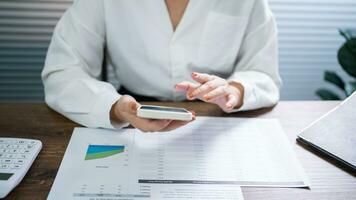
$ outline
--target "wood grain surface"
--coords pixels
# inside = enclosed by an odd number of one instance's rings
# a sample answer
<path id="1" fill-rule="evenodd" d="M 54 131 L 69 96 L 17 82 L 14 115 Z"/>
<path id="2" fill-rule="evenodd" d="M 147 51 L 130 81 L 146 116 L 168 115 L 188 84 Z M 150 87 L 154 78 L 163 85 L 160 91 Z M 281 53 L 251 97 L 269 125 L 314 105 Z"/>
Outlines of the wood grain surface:
<path id="1" fill-rule="evenodd" d="M 276 107 L 267 109 L 231 114 L 225 114 L 216 106 L 199 102 L 182 102 L 178 103 L 168 102 L 144 102 L 148 104 L 183 107 L 194 111 L 200 116 L 240 117 L 247 118 L 255 117 L 264 118 L 276 118 L 280 120 L 283 128 L 295 150 L 299 159 L 312 183 L 312 187 L 308 189 L 282 188 L 243 188 L 243 193 L 246 200 L 254 199 L 275 200 L 289 199 L 290 200 L 309 199 L 332 200 L 336 199 L 345 200 L 356 200 L 356 173 L 340 165 L 331 159 L 297 143 L 296 142 L 296 135 L 306 126 L 339 104 L 339 102 L 299 101 L 301 102 L 280 102 Z M 0 104 L 0 137 L 18 137 L 38 139 L 43 142 L 43 148 L 30 170 L 18 187 L 10 193 L 6 199 L 13 200 L 39 200 L 46 199 L 53 182 L 74 128 L 79 126 L 42 104 L 3 104 Z"/>

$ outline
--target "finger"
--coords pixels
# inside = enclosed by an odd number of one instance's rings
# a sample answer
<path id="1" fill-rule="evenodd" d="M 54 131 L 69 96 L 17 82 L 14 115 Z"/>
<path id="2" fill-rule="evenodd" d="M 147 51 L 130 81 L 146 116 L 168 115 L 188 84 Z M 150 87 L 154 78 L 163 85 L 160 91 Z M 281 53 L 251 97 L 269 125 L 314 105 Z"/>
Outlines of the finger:
<path id="1" fill-rule="evenodd" d="M 184 81 L 175 85 L 175 89 L 178 91 L 185 91 L 192 90 L 199 86 L 199 84 L 188 82 L 190 81 Z"/>
<path id="2" fill-rule="evenodd" d="M 165 128 L 159 131 L 162 132 L 166 132 L 174 130 L 184 126 L 190 123 L 196 119 L 194 118 L 193 120 L 189 121 L 173 121 Z"/>
<path id="3" fill-rule="evenodd" d="M 130 113 L 136 115 L 137 111 L 137 110 L 141 105 L 135 100 L 134 100 L 130 102 L 129 105 Z"/>
<path id="4" fill-rule="evenodd" d="M 225 96 L 226 92 L 223 87 L 218 87 L 207 94 L 203 96 L 203 100 L 206 101 L 210 102 L 211 101 L 217 98 L 220 98 L 221 96 Z"/>
<path id="5" fill-rule="evenodd" d="M 193 80 L 194 80 L 202 84 L 203 84 L 216 78 L 215 76 L 210 75 L 201 73 L 193 72 L 192 75 Z"/>
<path id="6" fill-rule="evenodd" d="M 155 130 L 159 132 L 164 129 L 171 124 L 173 120 L 164 120 L 168 122 L 163 126 L 161 127 L 157 130 Z"/>
<path id="7" fill-rule="evenodd" d="M 189 100 L 194 100 L 194 98 L 189 95 L 187 94 L 189 94 L 193 91 L 198 87 L 200 86 L 200 84 L 188 82 L 189 81 L 183 81 L 183 82 L 176 84 L 175 89 L 178 91 L 182 91 L 186 92 L 186 98 Z"/>
<path id="8" fill-rule="evenodd" d="M 140 128 L 145 126 L 146 124 L 151 123 L 151 120 L 153 119 L 149 119 L 138 117 L 137 115 L 133 114 L 129 114 L 127 117 L 130 122 L 130 124 L 136 128 Z"/>
<path id="9" fill-rule="evenodd" d="M 150 120 L 150 121 L 146 126 L 149 132 L 156 132 L 164 128 L 170 124 L 171 122 L 171 120 Z"/>
<path id="10" fill-rule="evenodd" d="M 193 119 L 195 119 L 196 116 L 196 112 L 192 110 L 189 110 L 190 113 L 191 111 Z"/>
<path id="11" fill-rule="evenodd" d="M 127 115 L 127 118 L 131 125 L 134 126 L 134 127 L 144 131 L 144 132 L 153 131 L 159 130 L 163 128 L 169 124 L 171 120 L 166 120 L 150 119 L 138 117 L 136 113 L 137 113 L 137 109 L 140 105 L 139 103 L 131 101 L 129 104 L 131 112 L 133 112 Z"/>
<path id="12" fill-rule="evenodd" d="M 120 109 L 125 112 L 133 114 L 136 114 L 137 110 L 137 109 L 140 105 L 134 98 L 128 95 L 125 95 L 121 97 L 120 101 L 122 101 L 122 107 Z"/>
<path id="13" fill-rule="evenodd" d="M 226 106 L 225 105 L 227 101 L 226 102 L 226 97 L 222 95 L 223 96 L 218 96 L 206 102 L 210 103 L 215 104 L 222 108 L 223 109 L 225 109 Z"/>
<path id="14" fill-rule="evenodd" d="M 229 94 L 228 97 L 227 104 L 226 102 L 226 107 L 228 110 L 232 110 L 238 103 L 238 99 L 235 95 L 231 94 Z"/>
<path id="15" fill-rule="evenodd" d="M 192 120 L 190 121 L 181 121 L 175 120 L 171 122 L 168 126 L 161 130 L 159 131 L 162 132 L 167 132 L 173 130 L 174 130 L 181 127 L 186 125 L 192 122 L 196 119 L 196 115 L 194 111 L 191 111 L 193 116 L 192 115 Z"/>
<path id="16" fill-rule="evenodd" d="M 159 131 L 162 132 L 166 132 L 171 131 L 186 125 L 191 122 L 189 121 L 172 121 L 168 126 L 161 130 Z"/>
<path id="17" fill-rule="evenodd" d="M 191 92 L 190 96 L 195 97 L 197 97 L 204 94 L 209 92 L 215 89 L 220 86 L 224 85 L 224 84 L 221 80 L 217 79 L 216 79 L 209 81 L 204 84 L 203 84 Z"/>
<path id="18" fill-rule="evenodd" d="M 156 132 L 161 130 L 168 126 L 171 122 L 171 120 L 163 120 L 147 119 L 137 118 L 139 119 L 135 120 L 133 124 L 132 124 L 134 127 L 139 129 L 144 132 Z"/>

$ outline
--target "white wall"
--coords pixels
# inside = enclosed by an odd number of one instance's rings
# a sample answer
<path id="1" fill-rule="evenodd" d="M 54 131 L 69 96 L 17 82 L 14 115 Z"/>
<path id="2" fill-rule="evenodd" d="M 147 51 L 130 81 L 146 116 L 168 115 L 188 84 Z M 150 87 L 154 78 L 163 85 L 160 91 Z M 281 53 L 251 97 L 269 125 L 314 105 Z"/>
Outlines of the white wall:
<path id="1" fill-rule="evenodd" d="M 338 33 L 338 28 L 356 28 L 356 0 L 269 0 L 272 9 L 276 16 L 279 29 L 281 75 L 284 81 L 284 86 L 282 90 L 282 99 L 287 100 L 304 100 L 317 99 L 315 92 L 317 88 L 324 87 L 335 89 L 335 87 L 330 86 L 323 81 L 323 71 L 327 69 L 337 71 L 345 77 L 347 77 L 337 62 L 337 50 L 345 40 Z"/>

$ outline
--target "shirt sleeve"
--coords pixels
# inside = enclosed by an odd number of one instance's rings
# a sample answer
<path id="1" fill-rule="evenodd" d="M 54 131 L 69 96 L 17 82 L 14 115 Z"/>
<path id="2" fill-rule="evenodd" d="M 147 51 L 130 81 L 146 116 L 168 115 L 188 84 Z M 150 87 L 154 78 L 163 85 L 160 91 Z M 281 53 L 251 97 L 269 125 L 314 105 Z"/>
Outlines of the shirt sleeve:
<path id="1" fill-rule="evenodd" d="M 275 105 L 278 101 L 280 97 L 280 89 L 282 82 L 279 74 L 278 53 L 277 31 L 275 19 L 269 8 L 266 0 L 255 0 L 255 2 L 250 17 L 243 43 L 242 43 L 237 60 L 237 64 L 233 73 L 227 80 L 243 84 L 245 94 L 244 92 L 243 104 L 241 108 L 233 110 L 233 112 L 256 109 L 264 107 L 269 107 Z"/>
<path id="2" fill-rule="evenodd" d="M 50 107 L 68 118 L 86 127 L 101 128 L 120 128 L 128 124 L 111 124 L 110 115 L 110 110 L 112 106 L 120 97 L 115 88 L 109 83 L 103 82 L 98 80 L 101 74 L 105 39 L 105 25 L 102 1 L 98 0 L 76 0 L 63 16 L 56 26 L 54 33 L 47 55 L 45 66 L 42 72 L 42 78 L 45 90 L 45 101 Z"/>

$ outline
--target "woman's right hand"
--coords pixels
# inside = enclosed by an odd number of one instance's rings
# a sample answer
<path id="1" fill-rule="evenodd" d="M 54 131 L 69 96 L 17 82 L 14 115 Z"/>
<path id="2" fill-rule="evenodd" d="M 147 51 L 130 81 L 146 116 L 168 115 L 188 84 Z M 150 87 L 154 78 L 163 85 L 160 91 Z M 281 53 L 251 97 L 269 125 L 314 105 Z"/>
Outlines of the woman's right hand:
<path id="1" fill-rule="evenodd" d="M 118 123 L 130 123 L 134 127 L 144 132 L 164 132 L 173 130 L 183 126 L 191 122 L 191 121 L 166 120 L 148 119 L 141 118 L 136 115 L 137 109 L 141 105 L 132 97 L 127 95 L 123 95 L 112 107 L 110 113 L 111 119 Z M 193 122 L 195 119 L 195 113 L 193 112 Z"/>

